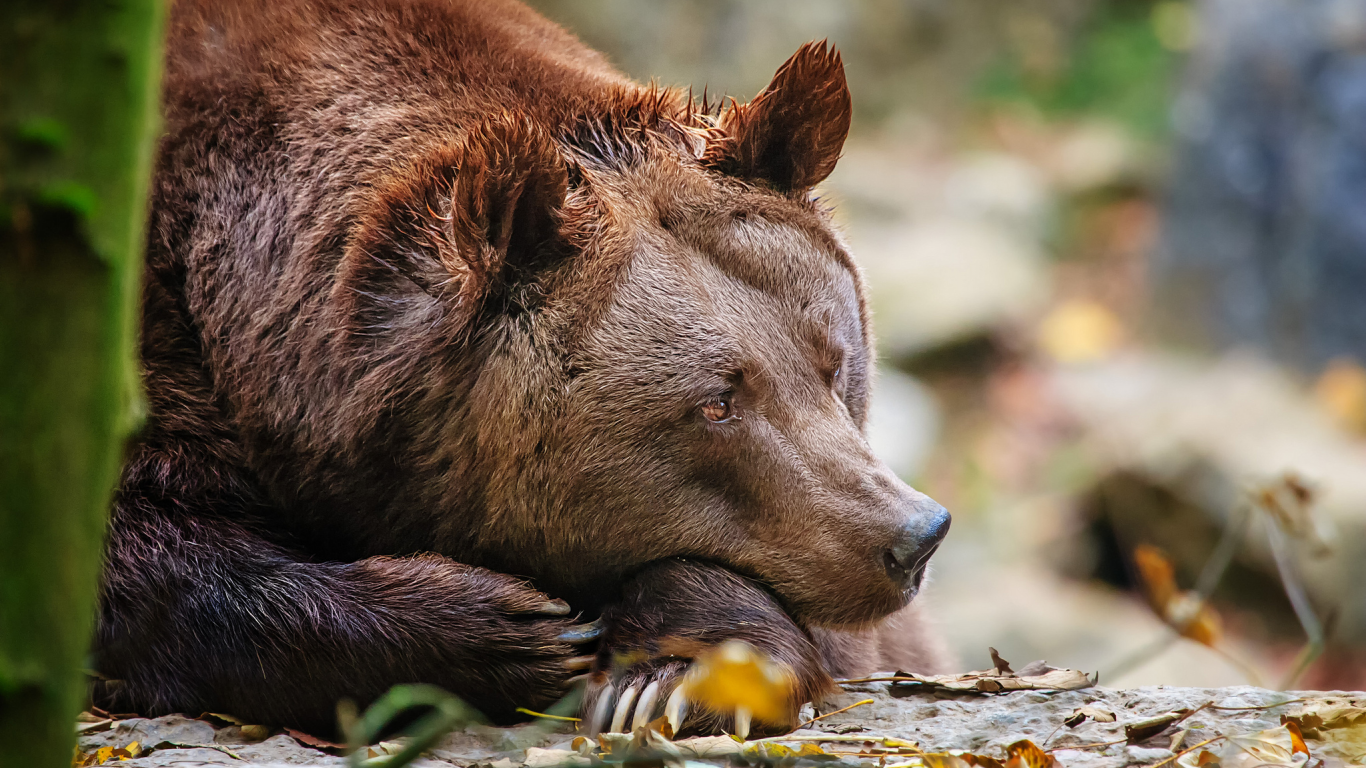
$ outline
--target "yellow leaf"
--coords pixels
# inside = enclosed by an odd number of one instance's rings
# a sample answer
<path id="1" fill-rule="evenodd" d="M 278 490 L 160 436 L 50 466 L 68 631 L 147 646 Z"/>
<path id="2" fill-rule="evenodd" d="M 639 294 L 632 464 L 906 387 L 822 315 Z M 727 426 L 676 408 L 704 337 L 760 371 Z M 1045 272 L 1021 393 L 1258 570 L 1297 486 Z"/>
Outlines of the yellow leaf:
<path id="1" fill-rule="evenodd" d="M 732 639 L 697 658 L 683 681 L 688 698 L 718 712 L 729 713 L 740 709 L 747 710 L 756 720 L 777 724 L 785 723 L 792 718 L 796 677 L 786 665 L 769 658 L 747 643 Z"/>
<path id="2" fill-rule="evenodd" d="M 1097 360 L 1105 357 L 1115 350 L 1121 341 L 1122 329 L 1120 322 L 1110 310 L 1102 305 L 1092 301 L 1072 300 L 1063 303 L 1051 311 L 1041 322 L 1038 332 L 1038 342 L 1044 351 L 1059 361 L 1067 363 L 1077 363 Z"/>
<path id="3" fill-rule="evenodd" d="M 1314 397 L 1320 407 L 1338 424 L 1347 430 L 1361 434 L 1366 432 L 1366 370 L 1359 364 L 1347 358 L 1338 358 L 1329 363 L 1314 386 Z"/>
<path id="4" fill-rule="evenodd" d="M 1053 768 L 1056 764 L 1055 758 L 1044 751 L 1030 740 L 1025 739 L 1013 743 L 1007 747 L 1007 754 L 1008 758 L 1005 764 L 1005 768 Z"/>

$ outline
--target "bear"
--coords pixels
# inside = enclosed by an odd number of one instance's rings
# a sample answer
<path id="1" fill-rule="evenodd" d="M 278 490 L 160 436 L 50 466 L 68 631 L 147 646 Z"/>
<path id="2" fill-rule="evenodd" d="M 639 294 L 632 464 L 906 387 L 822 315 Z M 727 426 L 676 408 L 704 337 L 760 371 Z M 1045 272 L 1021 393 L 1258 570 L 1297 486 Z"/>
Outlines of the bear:
<path id="1" fill-rule="evenodd" d="M 895 667 L 931 671 L 942 656 L 913 599 L 951 519 L 941 506 L 905 484 L 874 456 L 864 435 L 874 351 L 861 275 L 813 188 L 834 169 L 853 113 L 840 55 L 824 41 L 800 47 L 753 101 L 711 104 L 678 90 L 635 84 L 561 28 L 512 0 L 177 0 L 170 13 L 163 93 L 165 127 L 153 175 L 139 346 L 149 415 L 126 461 L 111 512 L 93 651 L 92 702 L 107 710 L 151 715 L 208 711 L 328 735 L 342 698 L 364 706 L 396 683 L 433 683 L 457 694 L 499 724 L 582 690 L 589 732 L 667 715 L 679 733 L 735 728 L 734 714 L 689 705 L 677 685 L 691 658 L 728 640 L 744 640 L 794 670 L 791 717 L 839 676 Z"/>

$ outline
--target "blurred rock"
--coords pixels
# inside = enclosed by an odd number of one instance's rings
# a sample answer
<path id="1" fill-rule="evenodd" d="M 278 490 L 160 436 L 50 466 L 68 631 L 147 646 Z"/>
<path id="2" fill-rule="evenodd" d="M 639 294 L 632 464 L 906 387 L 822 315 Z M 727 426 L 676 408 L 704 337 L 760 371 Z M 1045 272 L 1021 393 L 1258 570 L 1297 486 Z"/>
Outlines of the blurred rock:
<path id="1" fill-rule="evenodd" d="M 1010 232 L 1022 235 L 1034 242 L 1042 242 L 1053 213 L 1054 198 L 1038 168 L 1021 158 L 1007 153 L 975 153 L 959 160 L 948 171 L 941 188 L 942 203 L 948 213 L 962 219 L 980 219 L 999 225 Z"/>
<path id="2" fill-rule="evenodd" d="M 1142 503 L 1140 485 L 1121 485 L 1122 493 L 1109 493 L 1106 508 L 1117 530 L 1128 532 L 1127 548 L 1143 540 L 1168 549 L 1186 574 L 1198 573 L 1231 513 L 1248 506 L 1250 491 L 1292 472 L 1315 489 L 1314 511 L 1333 549 L 1331 556 L 1315 558 L 1310 544 L 1300 543 L 1297 553 L 1310 594 L 1321 612 L 1335 611 L 1338 637 L 1366 646 L 1366 594 L 1357 587 L 1366 581 L 1366 445 L 1333 426 L 1312 400 L 1277 367 L 1249 356 L 1234 355 L 1212 363 L 1147 354 L 1129 354 L 1106 362 L 1060 370 L 1055 377 L 1057 396 L 1076 418 L 1083 432 L 1083 446 L 1105 475 L 1119 473 L 1161 490 L 1153 503 Z M 1277 584 L 1276 569 L 1266 542 L 1265 515 L 1254 515 L 1242 559 Z"/>
<path id="3" fill-rule="evenodd" d="M 1257 345 L 1287 363 L 1313 372 L 1340 354 L 1366 363 L 1366 221 L 1361 208 L 1366 195 L 1366 3 L 1361 0 L 1204 0 L 1199 26 L 1202 33 L 1173 115 L 1179 144 L 1167 202 L 1163 242 L 1152 269 L 1157 324 L 1172 339 L 1225 349 L 1238 345 Z"/>
<path id="4" fill-rule="evenodd" d="M 866 272 L 880 351 L 893 359 L 900 359 L 938 347 L 992 333 L 1006 325 L 1017 323 L 1038 311 L 1049 295 L 1048 266 L 1042 252 L 1025 238 L 986 220 L 943 218 L 894 226 L 863 225 L 850 233 L 850 241 Z"/>
<path id="5" fill-rule="evenodd" d="M 915 379 L 894 369 L 878 368 L 874 380 L 868 419 L 868 438 L 875 454 L 885 462 L 901 478 L 911 480 L 919 475 L 938 435 L 940 419 L 939 409 L 929 389 Z"/>
<path id="6" fill-rule="evenodd" d="M 1139 145 L 1125 129 L 1111 122 L 1091 119 L 1066 129 L 1045 157 L 1045 166 L 1052 182 L 1062 193 L 1072 195 L 1086 194 L 1147 180 L 1152 176 L 1150 163 Z"/>

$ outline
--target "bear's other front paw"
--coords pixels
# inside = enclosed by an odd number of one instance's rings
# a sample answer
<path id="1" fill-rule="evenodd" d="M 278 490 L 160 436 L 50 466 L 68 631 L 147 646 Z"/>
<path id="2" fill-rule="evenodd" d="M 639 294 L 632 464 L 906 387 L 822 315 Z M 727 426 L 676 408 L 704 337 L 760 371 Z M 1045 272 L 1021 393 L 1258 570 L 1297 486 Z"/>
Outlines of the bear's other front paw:
<path id="1" fill-rule="evenodd" d="M 781 733 L 796 726 L 799 707 L 828 691 L 833 685 L 809 634 L 791 619 L 773 597 L 758 584 L 717 565 L 681 560 L 668 560 L 652 564 L 625 585 L 621 600 L 603 612 L 604 630 L 583 705 L 587 734 L 628 731 L 664 716 L 676 734 L 711 734 L 727 732 L 747 737 L 751 729 L 749 710 L 716 711 L 707 701 L 690 701 L 691 687 L 681 685 L 694 660 L 732 639 L 747 643 L 790 671 L 789 692 L 778 708 L 784 714 L 753 722 L 754 731 Z"/>

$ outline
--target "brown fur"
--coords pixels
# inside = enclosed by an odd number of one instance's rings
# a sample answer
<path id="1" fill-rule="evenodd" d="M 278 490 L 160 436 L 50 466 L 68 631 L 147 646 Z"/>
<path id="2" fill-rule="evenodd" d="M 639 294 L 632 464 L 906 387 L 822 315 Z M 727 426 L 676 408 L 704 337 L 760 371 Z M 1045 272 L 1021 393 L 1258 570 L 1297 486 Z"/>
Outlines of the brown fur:
<path id="1" fill-rule="evenodd" d="M 832 169 L 849 124 L 849 100 L 838 56 L 821 45 L 803 47 L 757 100 L 716 115 L 674 92 L 635 86 L 567 34 L 516 3 L 484 0 L 180 0 L 172 11 L 165 85 L 166 130 L 155 175 L 145 286 L 142 352 L 151 416 L 126 467 L 109 538 L 96 650 L 102 707 L 151 713 L 208 710 L 326 730 L 339 697 L 366 703 L 395 682 L 436 682 L 500 719 L 559 697 L 569 678 L 564 601 L 589 616 L 615 604 L 643 566 L 682 558 L 723 567 L 773 597 L 789 639 L 818 627 L 865 627 L 906 605 L 948 520 L 939 507 L 902 484 L 872 455 L 862 434 L 872 351 L 859 273 L 808 190 Z M 732 594 L 679 594 L 698 636 L 727 637 Z M 742 418 L 710 424 L 699 408 L 724 396 Z M 826 642 L 828 659 L 855 659 L 870 640 Z M 826 675 L 808 652 L 794 656 L 804 680 Z"/>

